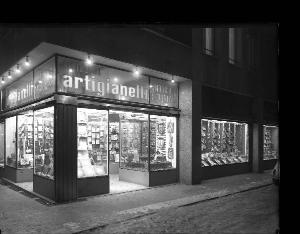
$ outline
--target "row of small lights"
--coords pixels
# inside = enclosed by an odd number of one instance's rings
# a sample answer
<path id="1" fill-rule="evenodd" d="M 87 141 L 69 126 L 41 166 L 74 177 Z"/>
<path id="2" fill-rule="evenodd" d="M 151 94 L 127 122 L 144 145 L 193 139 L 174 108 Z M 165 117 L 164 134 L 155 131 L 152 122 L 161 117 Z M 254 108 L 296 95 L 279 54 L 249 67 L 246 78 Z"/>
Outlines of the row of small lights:
<path id="1" fill-rule="evenodd" d="M 88 66 L 92 66 L 93 65 L 93 61 L 90 55 L 88 55 L 86 59 L 86 61 L 85 61 Z M 133 72 L 133 74 L 135 77 L 139 77 L 140 75 L 140 69 L 139 71 L 138 67 L 136 67 Z M 72 73 L 73 71 L 74 70 L 70 68 L 69 71 L 69 73 Z M 174 83 L 175 83 L 175 81 L 172 75 L 172 79 L 171 82 Z M 152 86 L 153 85 L 150 85 L 150 89 Z"/>
<path id="2" fill-rule="evenodd" d="M 27 56 L 25 57 L 25 61 L 24 63 L 25 67 L 30 67 L 31 63 L 30 64 L 29 56 Z M 20 74 L 21 72 L 20 66 L 18 63 L 16 66 L 15 72 L 16 74 Z M 8 70 L 8 73 L 7 78 L 10 79 L 12 78 L 12 74 L 11 70 Z M 1 80 L 1 83 L 4 84 L 5 82 L 4 75 Z"/>
<path id="3" fill-rule="evenodd" d="M 92 66 L 93 65 L 93 61 L 90 55 L 88 55 L 85 61 L 88 66 Z M 29 67 L 30 65 L 29 55 L 25 57 L 25 61 L 24 63 L 25 67 Z M 140 75 L 140 70 L 136 67 L 133 72 L 133 74 L 135 77 L 139 77 Z M 16 74 L 20 74 L 21 72 L 20 66 L 18 63 L 16 66 L 15 72 Z M 7 78 L 10 79 L 12 78 L 11 70 L 9 70 L 8 73 Z M 5 82 L 4 75 L 1 80 L 1 83 L 4 84 Z M 69 73 L 72 73 L 73 71 L 74 70 L 70 68 L 69 71 Z M 173 76 L 171 82 L 174 83 L 175 83 Z M 151 89 L 151 84 L 150 87 Z"/>

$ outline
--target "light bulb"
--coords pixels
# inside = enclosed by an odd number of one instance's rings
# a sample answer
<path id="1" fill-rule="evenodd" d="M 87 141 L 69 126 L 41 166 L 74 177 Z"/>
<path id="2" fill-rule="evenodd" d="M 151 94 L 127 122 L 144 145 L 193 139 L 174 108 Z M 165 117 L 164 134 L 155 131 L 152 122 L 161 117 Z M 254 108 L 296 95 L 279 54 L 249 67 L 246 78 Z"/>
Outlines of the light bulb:
<path id="1" fill-rule="evenodd" d="M 24 62 L 25 66 L 29 67 L 30 65 L 29 58 L 30 57 L 26 56 L 25 60 L 25 64 Z"/>
<path id="2" fill-rule="evenodd" d="M 174 77 L 172 75 L 172 79 L 171 82 L 174 83 L 175 83 Z"/>
<path id="3" fill-rule="evenodd" d="M 2 77 L 1 82 L 3 85 L 5 82 L 4 77 Z"/>
<path id="4" fill-rule="evenodd" d="M 8 79 L 11 79 L 12 78 L 10 69 L 8 72 Z"/>
<path id="5" fill-rule="evenodd" d="M 20 73 L 21 71 L 19 65 L 20 64 L 17 64 L 16 68 L 15 72 L 16 70 L 16 73 Z"/>
<path id="6" fill-rule="evenodd" d="M 91 58 L 89 54 L 86 60 L 86 64 L 88 65 L 92 65 L 93 63 Z"/>
<path id="7" fill-rule="evenodd" d="M 73 69 L 71 67 L 69 70 L 69 73 L 73 73 Z"/>
<path id="8" fill-rule="evenodd" d="M 138 68 L 135 68 L 133 73 L 135 77 L 139 77 L 140 73 L 140 72 Z"/>

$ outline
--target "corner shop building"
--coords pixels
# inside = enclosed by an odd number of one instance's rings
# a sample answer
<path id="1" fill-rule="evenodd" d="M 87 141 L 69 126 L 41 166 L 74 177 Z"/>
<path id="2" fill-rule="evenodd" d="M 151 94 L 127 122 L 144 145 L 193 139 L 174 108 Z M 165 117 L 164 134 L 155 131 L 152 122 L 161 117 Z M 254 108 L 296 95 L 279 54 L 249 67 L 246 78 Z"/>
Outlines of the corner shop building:
<path id="1" fill-rule="evenodd" d="M 42 43 L 28 54 L 35 64 L 16 80 L 1 90 L 1 101 L 2 107 L 1 116 L 5 154 L 4 167 L 0 168 L 2 177 L 14 182 L 33 181 L 33 191 L 58 202 L 73 200 L 79 197 L 106 193 L 110 192 L 110 181 L 116 173 L 119 180 L 146 186 L 152 186 L 180 182 L 191 184 L 199 183 L 204 179 L 253 171 L 260 172 L 274 165 L 275 159 L 263 161 L 263 125 L 278 125 L 273 105 L 245 96 L 241 96 L 212 88 L 199 85 L 195 82 L 185 78 L 143 68 L 140 77 L 133 76 L 134 65 L 93 55 L 94 66 L 87 66 L 84 62 L 86 53 L 47 43 Z M 242 149 L 237 149 L 243 153 L 231 161 L 212 161 L 208 157 L 205 165 L 203 142 L 203 126 L 206 131 L 233 131 L 238 138 L 245 137 L 240 141 Z M 269 109 L 260 107 L 270 105 Z M 170 82 L 173 77 L 176 83 Z M 200 109 L 197 103 L 201 103 Z"/>

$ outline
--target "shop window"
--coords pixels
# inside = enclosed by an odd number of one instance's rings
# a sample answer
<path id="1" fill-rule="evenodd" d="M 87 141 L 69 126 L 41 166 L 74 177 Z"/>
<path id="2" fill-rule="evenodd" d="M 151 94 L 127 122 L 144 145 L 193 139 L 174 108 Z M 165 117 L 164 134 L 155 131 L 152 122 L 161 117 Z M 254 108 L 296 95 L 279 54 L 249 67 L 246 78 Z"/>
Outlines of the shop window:
<path id="1" fill-rule="evenodd" d="M 15 116 L 5 119 L 5 138 L 6 156 L 6 165 L 13 167 L 16 167 L 16 116 Z"/>
<path id="2" fill-rule="evenodd" d="M 108 111 L 104 110 L 99 110 L 82 108 L 78 108 L 77 111 L 78 150 L 78 178 L 100 176 L 107 175 L 108 171 Z"/>
<path id="3" fill-rule="evenodd" d="M 203 49 L 205 54 L 209 55 L 213 55 L 214 53 L 214 29 L 212 28 L 205 28 L 203 34 Z"/>
<path id="4" fill-rule="evenodd" d="M 264 126 L 264 150 L 263 159 L 266 160 L 274 159 L 278 159 L 279 149 L 279 128 L 274 126 Z"/>
<path id="5" fill-rule="evenodd" d="M 54 107 L 50 107 L 34 111 L 34 173 L 37 175 L 49 178 L 54 180 Z"/>
<path id="6" fill-rule="evenodd" d="M 4 165 L 4 123 L 0 123 L 0 167 L 3 167 Z"/>
<path id="7" fill-rule="evenodd" d="M 130 112 L 114 111 L 110 111 L 110 115 L 118 115 L 118 117 L 113 117 L 117 120 L 119 120 L 119 126 L 117 121 L 114 122 L 111 128 L 111 132 L 110 141 L 112 149 L 111 159 L 116 161 L 119 160 L 119 164 L 120 168 L 147 171 L 149 163 L 148 160 L 149 155 L 148 153 L 149 131 L 148 114 Z M 118 144 L 120 144 L 120 148 L 119 152 L 120 158 L 118 158 Z M 120 140 L 118 142 L 118 135 Z"/>
<path id="8" fill-rule="evenodd" d="M 248 146 L 248 125 L 244 123 L 240 123 L 223 121 L 211 120 L 203 119 L 201 122 L 201 139 L 202 161 L 202 166 L 210 166 L 240 163 L 248 162 L 249 159 L 248 154 L 249 149 Z"/>
<path id="9" fill-rule="evenodd" d="M 150 170 L 152 171 L 163 170 L 167 169 L 176 168 L 176 118 L 174 117 L 158 116 L 154 115 L 150 115 Z"/>
<path id="10" fill-rule="evenodd" d="M 17 117 L 17 167 L 20 168 L 32 168 L 33 166 L 33 113 L 32 111 L 28 111 L 28 112 L 20 114 Z"/>

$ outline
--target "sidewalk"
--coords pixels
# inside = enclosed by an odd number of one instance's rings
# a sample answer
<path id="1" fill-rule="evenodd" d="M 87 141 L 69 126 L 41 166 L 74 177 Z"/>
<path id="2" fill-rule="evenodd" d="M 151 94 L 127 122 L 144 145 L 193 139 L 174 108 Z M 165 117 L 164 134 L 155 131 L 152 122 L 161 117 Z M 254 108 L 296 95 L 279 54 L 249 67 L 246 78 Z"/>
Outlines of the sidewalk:
<path id="1" fill-rule="evenodd" d="M 72 203 L 48 206 L 40 203 L 31 197 L 26 196 L 19 192 L 15 191 L 4 185 L 0 185 L 0 228 L 3 233 L 72 233 L 107 225 L 142 216 L 165 208 L 183 206 L 248 190 L 267 185 L 272 183 L 271 172 L 268 171 L 262 174 L 254 174 L 256 173 L 238 175 L 203 181 L 201 185 L 188 185 L 178 184 L 168 185 L 119 194 L 105 195 L 90 197 L 84 200 Z"/>

